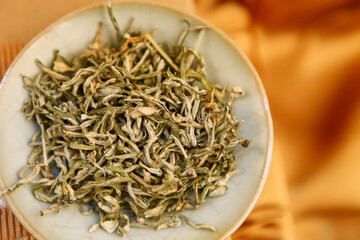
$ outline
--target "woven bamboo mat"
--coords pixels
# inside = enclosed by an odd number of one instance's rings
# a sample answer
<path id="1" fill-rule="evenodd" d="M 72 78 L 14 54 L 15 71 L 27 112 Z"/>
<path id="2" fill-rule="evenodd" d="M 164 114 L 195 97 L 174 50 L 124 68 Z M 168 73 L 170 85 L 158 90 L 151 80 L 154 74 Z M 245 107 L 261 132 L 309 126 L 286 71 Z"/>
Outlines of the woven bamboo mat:
<path id="1" fill-rule="evenodd" d="M 1 209 L 0 216 L 1 231 L 0 236 L 0 240 L 35 240 L 35 238 L 30 235 L 30 234 L 21 224 L 7 207 L 3 206 Z"/>

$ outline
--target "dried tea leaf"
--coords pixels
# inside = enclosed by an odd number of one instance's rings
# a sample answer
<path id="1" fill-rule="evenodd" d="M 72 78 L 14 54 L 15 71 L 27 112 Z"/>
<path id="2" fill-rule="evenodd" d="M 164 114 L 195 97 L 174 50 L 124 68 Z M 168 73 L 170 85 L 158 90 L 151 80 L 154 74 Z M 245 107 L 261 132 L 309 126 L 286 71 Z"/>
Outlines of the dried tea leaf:
<path id="1" fill-rule="evenodd" d="M 151 107 L 139 107 L 133 110 L 129 113 L 130 117 L 134 119 L 144 116 L 150 116 L 159 113 L 160 111 Z"/>

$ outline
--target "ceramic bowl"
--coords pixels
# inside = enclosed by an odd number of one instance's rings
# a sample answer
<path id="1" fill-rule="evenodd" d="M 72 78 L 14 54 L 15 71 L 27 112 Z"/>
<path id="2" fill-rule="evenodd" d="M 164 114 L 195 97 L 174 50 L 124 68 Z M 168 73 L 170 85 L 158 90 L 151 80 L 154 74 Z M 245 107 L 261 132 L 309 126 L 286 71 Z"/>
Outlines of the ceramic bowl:
<path id="1" fill-rule="evenodd" d="M 184 225 L 179 228 L 158 231 L 150 229 L 133 228 L 124 239 L 140 240 L 177 239 L 193 240 L 198 239 L 224 239 L 237 229 L 243 222 L 253 207 L 263 187 L 270 164 L 272 145 L 272 124 L 266 95 L 260 79 L 254 68 L 248 59 L 225 34 L 209 23 L 198 17 L 163 5 L 134 1 L 113 3 L 113 11 L 121 29 L 128 25 L 130 19 L 134 17 L 133 30 L 141 29 L 150 32 L 155 29 L 154 38 L 158 41 L 174 42 L 185 28 L 184 18 L 194 25 L 204 25 L 209 26 L 199 50 L 206 60 L 208 80 L 214 83 L 224 84 L 229 81 L 230 86 L 241 86 L 245 91 L 245 95 L 234 103 L 236 117 L 246 120 L 239 129 L 242 136 L 252 140 L 250 147 L 237 153 L 237 168 L 240 172 L 228 181 L 228 190 L 223 196 L 210 199 L 199 209 L 184 212 L 193 222 L 211 224 L 217 228 L 216 232 L 193 229 Z M 95 5 L 71 13 L 52 24 L 33 39 L 16 58 L 6 73 L 1 85 L 0 98 L 0 179 L 2 189 L 6 186 L 11 186 L 18 181 L 18 171 L 25 165 L 31 149 L 27 144 L 37 128 L 34 123 L 26 122 L 22 110 L 23 101 L 29 97 L 23 86 L 21 75 L 34 76 L 40 71 L 34 60 L 37 58 L 47 65 L 51 62 L 54 50 L 59 49 L 61 54 L 69 59 L 80 53 L 94 38 L 100 21 L 104 23 L 105 43 L 114 40 L 114 31 L 108 17 L 105 5 Z M 82 216 L 76 206 L 68 207 L 60 213 L 40 216 L 39 211 L 49 206 L 33 198 L 30 185 L 25 185 L 5 196 L 5 200 L 20 221 L 37 240 L 99 239 L 106 240 L 119 239 L 118 234 L 109 234 L 101 229 L 89 234 L 88 228 L 98 221 L 97 215 Z M 194 43 L 196 34 L 191 34 L 184 45 L 191 47 Z"/>

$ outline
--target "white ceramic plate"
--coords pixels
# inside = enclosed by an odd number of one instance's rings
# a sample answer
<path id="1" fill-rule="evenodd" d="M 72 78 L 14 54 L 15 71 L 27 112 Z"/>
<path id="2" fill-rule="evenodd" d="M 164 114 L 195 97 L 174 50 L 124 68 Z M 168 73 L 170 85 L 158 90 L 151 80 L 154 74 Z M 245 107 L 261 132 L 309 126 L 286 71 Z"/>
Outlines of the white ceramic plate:
<path id="1" fill-rule="evenodd" d="M 250 147 L 237 154 L 237 168 L 241 171 L 228 182 L 228 190 L 224 196 L 208 200 L 202 207 L 194 211 L 186 211 L 185 215 L 189 216 L 193 222 L 211 224 L 218 228 L 216 232 L 192 229 L 184 225 L 180 228 L 157 231 L 149 229 L 133 228 L 124 239 L 136 240 L 145 239 L 149 240 L 166 239 L 223 239 L 234 231 L 241 225 L 254 205 L 262 189 L 269 168 L 272 148 L 272 125 L 266 95 L 261 82 L 254 68 L 247 58 L 226 35 L 207 22 L 199 18 L 162 5 L 146 3 L 123 2 L 113 4 L 113 10 L 121 29 L 126 27 L 131 17 L 135 18 L 132 30 L 141 29 L 149 32 L 155 29 L 154 38 L 159 41 L 175 42 L 179 35 L 186 27 L 182 20 L 186 19 L 193 25 L 207 25 L 211 27 L 206 33 L 199 50 L 203 55 L 207 63 L 208 80 L 222 84 L 229 82 L 231 86 L 238 85 L 243 87 L 246 93 L 244 97 L 234 103 L 236 117 L 246 119 L 240 130 L 242 136 L 252 140 Z M 34 60 L 38 57 L 44 64 L 49 64 L 53 56 L 53 51 L 58 48 L 63 56 L 71 58 L 80 53 L 94 38 L 100 21 L 104 22 L 104 35 L 107 42 L 115 36 L 104 5 L 96 5 L 68 14 L 44 30 L 27 45 L 16 58 L 3 79 L 0 94 L 0 177 L 1 187 L 14 185 L 18 180 L 18 171 L 25 165 L 31 149 L 27 144 L 35 131 L 35 124 L 26 122 L 21 110 L 24 100 L 28 98 L 27 92 L 23 89 L 20 74 L 35 76 L 39 71 Z M 41 217 L 39 211 L 49 206 L 33 198 L 30 185 L 25 185 L 5 197 L 8 204 L 24 226 L 38 239 L 65 240 L 100 239 L 104 240 L 119 239 L 117 234 L 109 234 L 102 230 L 88 233 L 89 227 L 98 221 L 97 215 L 82 216 L 74 205 L 59 213 Z M 194 34 L 187 39 L 186 45 L 192 46 L 195 38 Z"/>

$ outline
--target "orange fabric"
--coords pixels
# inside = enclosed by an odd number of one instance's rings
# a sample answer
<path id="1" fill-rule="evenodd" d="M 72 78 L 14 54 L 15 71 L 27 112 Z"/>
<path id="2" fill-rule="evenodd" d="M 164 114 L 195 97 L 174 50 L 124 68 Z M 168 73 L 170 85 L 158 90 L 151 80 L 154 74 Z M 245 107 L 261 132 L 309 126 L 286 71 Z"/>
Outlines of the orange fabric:
<path id="1" fill-rule="evenodd" d="M 248 228 L 241 228 L 233 235 L 233 239 L 335 239 L 360 239 L 360 120 L 360 2 L 355 0 L 291 0 L 253 0 L 237 1 L 197 0 L 196 7 L 198 14 L 220 27 L 239 45 L 251 59 L 258 71 L 268 93 L 275 129 L 275 144 L 273 163 L 268 181 L 258 203 L 245 224 Z M 267 213 L 274 215 L 269 220 Z"/>
<path id="2" fill-rule="evenodd" d="M 275 140 L 273 160 L 268 179 L 263 192 L 253 211 L 240 229 L 233 234 L 232 239 L 297 239 L 301 240 L 360 239 L 360 118 L 360 2 L 356 0 L 242 0 L 195 0 L 195 7 L 197 14 L 212 22 L 228 34 L 249 57 L 257 69 L 268 93 L 275 129 Z M 100 0 L 83 1 L 79 0 L 66 0 L 50 2 L 43 0 L 26 1 L 22 0 L 0 0 L 0 21 L 7 24 L 0 24 L 0 42 L 27 41 L 43 28 L 64 14 L 92 2 L 103 2 Z M 193 5 L 192 1 L 172 0 L 162 0 L 184 9 L 191 9 Z M 47 10 L 43 11 L 45 4 Z"/>

